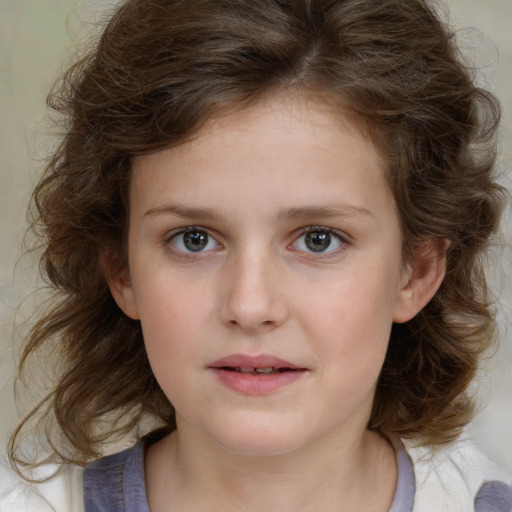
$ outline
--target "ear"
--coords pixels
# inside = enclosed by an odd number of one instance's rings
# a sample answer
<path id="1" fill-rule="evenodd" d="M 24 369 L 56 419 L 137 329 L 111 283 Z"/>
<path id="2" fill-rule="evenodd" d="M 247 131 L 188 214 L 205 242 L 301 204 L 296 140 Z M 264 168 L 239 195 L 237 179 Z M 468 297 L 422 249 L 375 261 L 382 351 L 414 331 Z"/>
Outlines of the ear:
<path id="1" fill-rule="evenodd" d="M 393 318 L 394 323 L 403 323 L 412 319 L 432 298 L 439 288 L 445 275 L 446 267 L 446 250 L 450 244 L 448 240 L 431 238 L 420 243 L 413 251 L 412 261 L 405 267 L 403 284 L 398 297 Z"/>
<path id="2" fill-rule="evenodd" d="M 105 249 L 99 256 L 100 267 L 110 289 L 112 295 L 117 304 L 124 313 L 129 317 L 133 319 L 139 319 L 139 316 L 134 291 L 128 267 L 127 265 L 121 265 L 118 258 L 111 252 Z"/>

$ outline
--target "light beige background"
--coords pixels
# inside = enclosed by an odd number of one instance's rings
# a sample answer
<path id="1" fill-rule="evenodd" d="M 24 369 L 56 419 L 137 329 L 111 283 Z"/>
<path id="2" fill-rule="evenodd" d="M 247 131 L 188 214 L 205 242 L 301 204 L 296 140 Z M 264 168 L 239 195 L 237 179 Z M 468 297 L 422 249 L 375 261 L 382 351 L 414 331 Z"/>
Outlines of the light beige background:
<path id="1" fill-rule="evenodd" d="M 25 212 L 31 187 L 50 144 L 56 140 L 45 120 L 45 96 L 58 72 L 71 52 L 71 48 L 94 28 L 91 23 L 102 16 L 104 10 L 112 7 L 113 2 L 105 0 L 0 0 L 0 35 L 1 39 L 0 90 L 0 303 L 0 440 L 4 439 L 17 417 L 12 395 L 13 360 L 19 335 L 13 334 L 13 320 L 16 306 L 35 286 L 35 264 L 26 258 L 15 268 L 25 224 Z M 458 37 L 465 51 L 480 70 L 480 80 L 488 85 L 501 99 L 504 113 L 500 155 L 500 165 L 504 172 L 503 182 L 511 188 L 512 136 L 512 34 L 511 29 L 512 0 L 448 0 L 448 4 L 454 28 L 471 27 L 475 29 L 457 30 Z M 495 459 L 512 468 L 512 248 L 511 214 L 509 210 L 504 229 L 503 244 L 498 248 L 494 276 L 501 309 L 499 320 L 502 343 L 499 353 L 487 364 L 488 374 L 482 377 L 476 385 L 482 404 L 489 403 L 472 424 L 470 432 Z M 23 313 L 17 316 L 23 325 Z"/>

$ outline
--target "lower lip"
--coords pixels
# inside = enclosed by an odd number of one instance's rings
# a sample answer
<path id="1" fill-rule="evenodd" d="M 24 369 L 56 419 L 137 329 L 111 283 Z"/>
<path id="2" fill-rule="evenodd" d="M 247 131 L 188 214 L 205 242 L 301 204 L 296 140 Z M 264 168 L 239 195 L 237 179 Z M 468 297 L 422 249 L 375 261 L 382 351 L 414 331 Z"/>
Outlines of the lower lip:
<path id="1" fill-rule="evenodd" d="M 278 390 L 299 380 L 306 372 L 306 370 L 297 370 L 261 375 L 249 374 L 233 371 L 215 368 L 211 368 L 222 384 L 231 389 L 240 393 L 251 395 L 265 395 Z"/>

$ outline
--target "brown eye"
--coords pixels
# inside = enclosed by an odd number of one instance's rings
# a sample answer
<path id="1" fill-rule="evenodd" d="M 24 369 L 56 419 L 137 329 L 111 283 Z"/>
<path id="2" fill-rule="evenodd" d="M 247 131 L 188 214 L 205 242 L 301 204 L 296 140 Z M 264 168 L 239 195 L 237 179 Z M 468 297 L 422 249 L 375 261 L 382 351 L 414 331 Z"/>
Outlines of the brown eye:
<path id="1" fill-rule="evenodd" d="M 342 236 L 332 229 L 320 227 L 310 227 L 302 235 L 298 237 L 292 245 L 293 249 L 307 253 L 327 254 L 334 253 L 342 248 L 346 245 L 346 241 Z"/>
<path id="2" fill-rule="evenodd" d="M 330 247 L 331 243 L 331 237 L 330 233 L 323 231 L 313 231 L 306 234 L 305 239 L 305 243 L 308 248 L 309 249 L 314 252 L 322 252 L 326 250 Z"/>
<path id="3" fill-rule="evenodd" d="M 195 231 L 189 231 L 183 234 L 183 242 L 186 248 L 191 251 L 195 252 L 203 250 L 208 244 L 209 237 L 207 232 L 197 230 Z"/>
<path id="4" fill-rule="evenodd" d="M 196 228 L 192 227 L 181 231 L 173 235 L 169 239 L 169 244 L 176 250 L 183 253 L 197 253 L 219 248 L 220 246 L 212 236 L 204 229 Z"/>

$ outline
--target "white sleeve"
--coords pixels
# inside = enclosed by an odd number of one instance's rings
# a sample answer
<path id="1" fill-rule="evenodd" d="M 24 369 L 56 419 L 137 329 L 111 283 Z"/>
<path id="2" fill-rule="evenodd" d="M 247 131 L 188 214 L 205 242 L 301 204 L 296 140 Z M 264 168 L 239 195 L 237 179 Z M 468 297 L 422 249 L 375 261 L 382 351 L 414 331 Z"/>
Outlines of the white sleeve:
<path id="1" fill-rule="evenodd" d="M 63 466 L 57 476 L 44 483 L 36 484 L 28 482 L 15 473 L 7 459 L 7 455 L 2 455 L 0 462 L 0 512 L 83 512 L 83 487 L 82 482 L 83 468 L 76 466 Z M 37 477 L 44 477 L 52 474 L 60 466 L 54 465 L 48 465 L 38 470 Z"/>
<path id="2" fill-rule="evenodd" d="M 415 503 L 414 512 L 473 512 L 475 497 L 484 482 L 497 481 L 510 486 L 512 482 L 512 476 L 488 458 L 472 441 L 462 440 L 440 448 L 416 447 L 409 441 L 403 441 L 413 462 L 416 482 Z"/>

